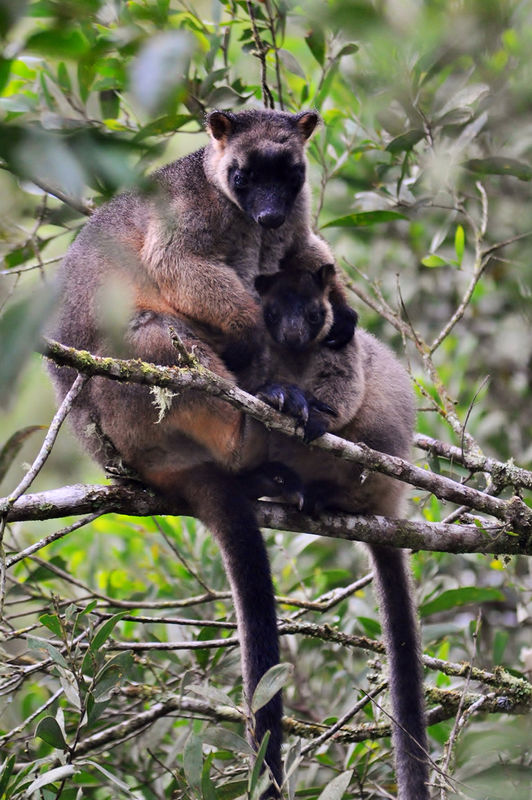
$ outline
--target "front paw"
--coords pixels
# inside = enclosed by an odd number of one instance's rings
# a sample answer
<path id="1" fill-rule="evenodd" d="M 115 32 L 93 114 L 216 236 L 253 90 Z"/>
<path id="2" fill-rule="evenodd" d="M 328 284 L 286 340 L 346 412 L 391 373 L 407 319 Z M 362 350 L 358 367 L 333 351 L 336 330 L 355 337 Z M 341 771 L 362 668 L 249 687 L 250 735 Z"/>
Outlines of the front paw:
<path id="1" fill-rule="evenodd" d="M 334 316 L 334 320 L 330 330 L 323 342 L 324 345 L 332 349 L 339 349 L 351 341 L 354 335 L 358 319 L 357 311 L 346 305 L 335 305 L 333 308 Z"/>
<path id="2" fill-rule="evenodd" d="M 275 384 L 271 383 L 261 388 L 257 393 L 257 397 L 277 409 L 295 418 L 298 424 L 305 426 L 308 420 L 309 414 L 309 405 L 306 394 L 296 386 L 289 384 Z"/>
<path id="3" fill-rule="evenodd" d="M 330 427 L 330 422 L 322 413 L 312 406 L 309 410 L 309 414 L 308 419 L 304 426 L 304 432 L 303 441 L 308 444 L 326 433 Z"/>

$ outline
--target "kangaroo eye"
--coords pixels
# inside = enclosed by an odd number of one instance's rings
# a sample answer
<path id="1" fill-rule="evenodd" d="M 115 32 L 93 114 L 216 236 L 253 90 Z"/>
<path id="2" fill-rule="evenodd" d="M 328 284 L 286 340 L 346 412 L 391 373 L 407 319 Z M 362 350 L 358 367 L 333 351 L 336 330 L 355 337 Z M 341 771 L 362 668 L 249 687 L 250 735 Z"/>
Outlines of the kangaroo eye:
<path id="1" fill-rule="evenodd" d="M 265 309 L 264 316 L 267 323 L 272 324 L 276 323 L 279 319 L 280 314 L 278 309 L 272 306 L 270 306 Z"/>
<path id="2" fill-rule="evenodd" d="M 233 179 L 234 185 L 238 188 L 243 188 L 247 186 L 249 182 L 249 176 L 245 171 L 237 170 L 234 174 Z"/>

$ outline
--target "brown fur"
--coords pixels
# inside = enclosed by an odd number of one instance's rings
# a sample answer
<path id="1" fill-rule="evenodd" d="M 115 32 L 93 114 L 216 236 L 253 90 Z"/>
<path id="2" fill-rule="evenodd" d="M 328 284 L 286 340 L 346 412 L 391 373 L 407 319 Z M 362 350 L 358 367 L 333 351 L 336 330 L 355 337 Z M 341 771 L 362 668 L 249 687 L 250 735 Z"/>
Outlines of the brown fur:
<path id="1" fill-rule="evenodd" d="M 408 458 L 414 422 L 414 404 L 409 378 L 390 350 L 364 330 L 357 330 L 352 341 L 336 352 L 322 346 L 323 331 L 316 332 L 313 340 L 303 350 L 284 347 L 281 341 L 285 327 L 279 318 L 268 325 L 267 306 L 271 304 L 299 324 L 300 339 L 304 340 L 305 305 L 315 304 L 321 292 L 314 281 L 314 290 L 303 295 L 305 273 L 301 270 L 301 277 L 282 272 L 260 283 L 266 322 L 272 336 L 264 353 L 261 375 L 246 375 L 249 389 L 257 390 L 265 378 L 278 384 L 293 384 L 337 412 L 337 416 L 327 415 L 329 430 L 350 441 L 361 442 L 383 453 Z M 412 597 L 412 585 L 404 551 L 390 547 L 370 545 L 388 657 L 393 714 L 397 723 L 393 727 L 399 800 L 428 800 L 427 742 L 425 724 L 419 627 Z M 321 450 L 310 450 L 303 444 L 281 434 L 273 434 L 270 441 L 269 455 L 297 471 L 305 486 L 306 503 L 315 513 L 326 508 L 356 513 L 399 517 L 402 513 L 406 484 L 379 473 L 365 473 L 361 466 L 343 461 Z M 326 312 L 329 305 L 331 273 L 321 293 L 321 301 Z M 325 312 L 324 327 L 330 324 L 330 316 Z"/>
<path id="2" fill-rule="evenodd" d="M 267 111 L 246 111 L 235 114 L 213 112 L 206 121 L 211 142 L 204 148 L 155 172 L 151 194 L 126 193 L 97 210 L 69 249 L 60 274 L 63 296 L 55 335 L 62 343 L 98 354 L 133 357 L 168 366 L 179 362 L 168 331 L 170 324 L 203 365 L 230 380 L 235 380 L 223 359 L 232 347 L 234 356 L 251 350 L 261 338 L 261 314 L 253 283 L 257 275 L 275 271 L 280 261 L 288 256 L 315 267 L 331 258 L 327 245 L 310 231 L 308 189 L 305 181 L 291 195 L 282 220 L 257 221 L 245 208 L 229 184 L 228 170 L 233 163 L 241 166 L 251 152 L 258 161 L 280 157 L 305 165 L 304 147 L 319 118 L 312 112 L 296 115 Z M 94 458 L 105 465 L 111 456 L 119 458 L 147 483 L 167 496 L 181 496 L 213 531 L 220 545 L 237 604 L 246 692 L 250 697 L 262 673 L 279 659 L 271 579 L 260 534 L 247 501 L 228 474 L 261 462 L 265 445 L 263 430 L 240 412 L 215 398 L 189 391 L 175 398 L 160 422 L 148 388 L 95 378 L 89 383 L 73 409 L 72 420 L 77 433 Z M 276 698 L 257 714 L 257 736 L 272 729 L 267 761 L 280 782 L 280 699 Z M 64 396 L 74 376 L 71 370 L 51 367 L 60 398 Z M 278 183 L 266 186 L 265 207 L 285 193 L 283 170 L 277 168 Z M 342 302 L 340 284 L 333 290 Z M 256 637 L 249 633 L 256 628 L 262 633 Z"/>

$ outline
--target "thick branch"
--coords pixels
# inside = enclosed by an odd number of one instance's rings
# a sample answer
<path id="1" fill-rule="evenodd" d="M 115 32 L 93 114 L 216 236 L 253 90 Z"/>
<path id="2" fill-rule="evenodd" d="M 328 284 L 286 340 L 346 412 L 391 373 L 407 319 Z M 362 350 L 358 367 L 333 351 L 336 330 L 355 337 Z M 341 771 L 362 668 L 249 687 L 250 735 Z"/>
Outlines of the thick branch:
<path id="1" fill-rule="evenodd" d="M 186 389 L 199 390 L 218 397 L 243 410 L 260 421 L 267 427 L 301 439 L 303 435 L 293 420 L 280 413 L 225 379 L 199 365 L 192 368 L 161 367 L 135 360 L 124 360 L 94 356 L 84 351 L 77 351 L 54 342 L 48 342 L 43 353 L 58 363 L 70 366 L 85 374 L 105 376 L 119 381 L 140 383 L 151 386 L 155 385 L 181 392 Z M 402 459 L 378 452 L 361 443 L 348 442 L 331 434 L 326 434 L 310 445 L 314 449 L 323 449 L 346 460 L 361 464 L 369 469 L 378 471 L 431 492 L 441 499 L 447 500 L 479 510 L 498 518 L 514 530 L 528 534 L 532 534 L 532 512 L 517 496 L 507 501 L 488 495 L 444 477 L 416 467 Z"/>
<path id="2" fill-rule="evenodd" d="M 338 513 L 321 515 L 319 519 L 307 516 L 290 507 L 275 503 L 257 502 L 256 507 L 259 524 L 265 528 L 309 533 L 371 544 L 381 544 L 418 550 L 441 551 L 457 553 L 474 552 L 493 554 L 532 554 L 532 538 L 525 542 L 522 537 L 507 534 L 499 525 L 462 525 L 398 520 L 381 517 L 364 517 Z M 171 506 L 149 490 L 139 487 L 75 485 L 20 497 L 8 514 L 8 521 L 21 521 L 51 519 L 76 514 L 121 513 L 142 516 L 157 514 L 187 514 L 188 510 L 183 502 Z M 25 556 L 25 550 L 21 553 L 7 558 L 5 563 L 8 567 Z M 42 547 L 54 540 L 54 533 L 42 540 Z M 33 545 L 28 550 L 28 556 L 37 549 Z M 55 538 L 60 538 L 65 532 L 60 530 Z"/>
<path id="3" fill-rule="evenodd" d="M 219 705 L 214 706 L 205 700 L 188 697 L 173 697 L 161 702 L 155 703 L 150 709 L 137 713 L 132 717 L 116 725 L 111 725 L 80 741 L 76 749 L 77 758 L 95 750 L 98 750 L 142 730 L 164 716 L 172 715 L 183 716 L 198 716 L 215 721 L 245 722 L 245 715 L 239 708 Z M 355 727 L 345 726 L 334 734 L 334 740 L 341 742 L 354 742 L 379 739 L 390 735 L 390 725 L 363 723 Z M 428 713 L 428 725 L 453 717 L 460 700 L 460 692 L 456 692 L 439 690 L 438 695 L 441 705 Z M 284 732 L 309 739 L 323 735 L 329 727 L 318 723 L 309 723 L 285 716 L 283 720 Z M 482 705 L 482 711 L 494 713 L 521 713 L 523 709 L 518 702 L 508 699 L 503 708 L 500 697 L 487 695 Z M 465 697 L 466 708 L 478 701 L 481 695 L 471 694 Z"/>

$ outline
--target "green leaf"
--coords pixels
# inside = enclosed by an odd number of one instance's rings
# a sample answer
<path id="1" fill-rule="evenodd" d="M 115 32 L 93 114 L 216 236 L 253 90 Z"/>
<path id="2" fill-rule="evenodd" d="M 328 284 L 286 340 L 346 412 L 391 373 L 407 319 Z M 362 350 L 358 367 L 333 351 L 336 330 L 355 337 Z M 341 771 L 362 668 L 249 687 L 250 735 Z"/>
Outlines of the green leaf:
<path id="1" fill-rule="evenodd" d="M 253 694 L 251 702 L 251 709 L 254 714 L 269 702 L 273 697 L 291 678 L 293 671 L 293 665 L 289 664 L 277 664 L 269 669 L 261 678 Z"/>
<path id="2" fill-rule="evenodd" d="M 57 749 L 65 751 L 69 749 L 65 741 L 62 730 L 54 717 L 48 716 L 40 721 L 36 729 L 35 736 L 40 738 L 48 744 Z"/>
<path id="3" fill-rule="evenodd" d="M 249 777 L 248 789 L 250 796 L 252 796 L 257 785 L 263 765 L 270 736 L 270 731 L 266 731 L 257 753 L 256 759 Z"/>
<path id="4" fill-rule="evenodd" d="M 0 36 L 5 37 L 11 27 L 15 24 L 17 20 L 25 11 L 28 0 L 3 0 L 0 3 Z"/>
<path id="5" fill-rule="evenodd" d="M 285 68 L 290 72 L 296 75 L 305 79 L 306 75 L 304 70 L 291 52 L 282 48 L 278 49 L 278 54 Z"/>
<path id="6" fill-rule="evenodd" d="M 210 727 L 205 733 L 203 738 L 205 743 L 209 744 L 221 750 L 227 750 L 233 753 L 242 753 L 248 755 L 253 754 L 253 750 L 247 741 L 242 737 L 225 727 L 218 726 L 216 727 Z"/>
<path id="7" fill-rule="evenodd" d="M 362 626 L 366 635 L 376 638 L 376 637 L 380 636 L 382 631 L 380 623 L 375 619 L 362 616 L 357 616 L 357 620 Z"/>
<path id="8" fill-rule="evenodd" d="M 26 581 L 28 583 L 38 583 L 44 580 L 57 579 L 56 575 L 52 570 L 48 568 L 47 564 L 43 563 L 27 576 Z M 64 571 L 67 569 L 67 562 L 60 556 L 53 556 L 48 563 Z"/>
<path id="9" fill-rule="evenodd" d="M 185 31 L 169 30 L 162 33 L 158 33 L 148 39 L 132 65 L 130 73 L 132 91 L 138 102 L 147 113 L 154 114 L 162 110 L 179 86 L 183 84 L 187 70 L 187 63 L 194 50 L 194 43 L 191 37 Z"/>
<path id="10" fill-rule="evenodd" d="M 310 51 L 318 63 L 323 67 L 326 51 L 326 42 L 323 28 L 320 24 L 316 24 L 307 34 L 305 37 L 305 41 Z"/>
<path id="11" fill-rule="evenodd" d="M 78 63 L 77 76 L 80 95 L 81 99 L 84 103 L 87 101 L 91 87 L 95 77 L 95 66 L 90 62 L 82 60 Z"/>
<path id="12" fill-rule="evenodd" d="M 176 114 L 174 115 L 168 115 L 158 118 L 140 129 L 134 138 L 134 141 L 139 141 L 151 136 L 158 136 L 162 134 L 172 132 L 177 130 L 189 122 L 193 121 L 195 117 L 191 115 L 183 114 Z"/>
<path id="13" fill-rule="evenodd" d="M 383 211 L 374 211 L 354 213 L 331 221 L 322 226 L 322 228 L 335 227 L 364 227 L 371 226 L 375 224 L 407 219 L 404 215 L 393 211 L 381 210 Z"/>
<path id="14" fill-rule="evenodd" d="M 504 653 L 510 637 L 508 630 L 500 630 L 495 633 L 493 644 L 493 664 L 500 665 L 503 663 Z"/>
<path id="15" fill-rule="evenodd" d="M 318 800 L 340 800 L 347 789 L 352 777 L 353 770 L 349 770 L 337 776 L 333 779 L 330 782 L 319 795 Z"/>
<path id="16" fill-rule="evenodd" d="M 39 621 L 56 635 L 60 638 L 62 637 L 62 630 L 60 622 L 56 614 L 44 614 L 39 617 Z"/>
<path id="17" fill-rule="evenodd" d="M 88 40 L 79 28 L 55 28 L 34 33 L 26 41 L 26 50 L 47 56 L 63 58 L 71 58 L 76 59 L 86 54 L 90 48 L 90 44 Z"/>
<path id="18" fill-rule="evenodd" d="M 72 90 L 70 78 L 67 68 L 63 61 L 59 63 L 57 73 L 58 83 L 60 87 L 65 94 L 69 94 Z"/>
<path id="19" fill-rule="evenodd" d="M 133 662 L 132 651 L 127 651 L 117 654 L 106 662 L 94 678 L 92 691 L 95 701 L 100 703 L 109 699 L 113 689 L 117 688 L 127 676 L 132 668 Z"/>
<path id="20" fill-rule="evenodd" d="M 201 778 L 201 793 L 203 800 L 218 800 L 214 784 L 210 776 L 211 765 L 215 755 L 212 753 L 206 758 L 202 769 Z"/>
<path id="21" fill-rule="evenodd" d="M 434 254 L 430 254 L 423 258 L 421 262 L 424 266 L 432 268 L 446 266 L 450 263 L 448 261 Z"/>
<path id="22" fill-rule="evenodd" d="M 7 83 L 9 79 L 12 61 L 3 57 L 0 57 L 0 93 L 2 92 Z"/>
<path id="23" fill-rule="evenodd" d="M 456 230 L 455 237 L 454 245 L 458 263 L 459 263 L 461 266 L 465 247 L 465 234 L 464 229 L 462 225 L 458 225 Z"/>
<path id="24" fill-rule="evenodd" d="M 70 777 L 76 773 L 77 768 L 72 765 L 65 765 L 47 771 L 32 782 L 25 792 L 26 796 L 29 797 L 39 789 L 54 782 L 63 780 Z"/>
<path id="25" fill-rule="evenodd" d="M 229 781 L 227 783 L 216 785 L 216 794 L 217 800 L 236 800 L 236 798 L 244 797 L 247 791 L 248 781 L 244 779 Z"/>
<path id="26" fill-rule="evenodd" d="M 54 663 L 68 670 L 70 669 L 68 664 L 63 656 L 58 649 L 44 639 L 36 639 L 33 637 L 28 636 L 27 639 L 28 646 L 34 649 L 45 650 Z"/>
<path id="27" fill-rule="evenodd" d="M 138 798 L 140 796 L 135 793 L 131 791 L 131 787 L 127 784 L 119 779 L 112 773 L 106 769 L 99 763 L 89 759 L 81 763 L 89 765 L 96 769 L 100 772 L 113 783 L 115 784 L 130 797 Z"/>
<path id="28" fill-rule="evenodd" d="M 237 704 L 233 701 L 229 695 L 215 687 L 209 686 L 199 686 L 195 685 L 188 687 L 189 690 L 212 701 L 218 705 L 227 706 L 231 708 L 237 708 Z"/>
<path id="29" fill-rule="evenodd" d="M 462 588 L 449 590 L 442 592 L 439 596 L 432 600 L 421 605 L 419 612 L 421 617 L 426 617 L 432 614 L 452 609 L 458 607 L 470 604 L 479 604 L 484 602 L 503 601 L 505 596 L 499 589 L 475 587 L 464 587 Z"/>
<path id="30" fill-rule="evenodd" d="M 115 615 L 110 619 L 103 623 L 97 630 L 90 644 L 90 649 L 93 653 L 99 650 L 108 639 L 117 623 L 128 613 L 124 611 Z"/>
<path id="31" fill-rule="evenodd" d="M 348 43 L 341 48 L 339 52 L 335 55 L 335 59 L 339 59 L 344 56 L 354 54 L 359 50 L 359 46 L 354 43 Z"/>
<path id="32" fill-rule="evenodd" d="M 201 787 L 203 762 L 202 741 L 197 735 L 191 732 L 185 743 L 183 754 L 183 768 L 189 784 L 196 789 Z"/>
<path id="33" fill-rule="evenodd" d="M 413 129 L 396 137 L 387 145 L 386 150 L 391 153 L 394 153 L 411 150 L 420 140 L 424 138 L 424 131 L 421 129 Z"/>
<path id="34" fill-rule="evenodd" d="M 21 429 L 12 434 L 0 450 L 0 483 L 1 483 L 18 454 L 25 441 L 35 432 L 41 430 L 46 430 L 46 426 L 38 425 L 33 425 Z"/>
<path id="35" fill-rule="evenodd" d="M 510 158 L 498 157 L 491 157 L 482 159 L 472 159 L 464 163 L 465 168 L 476 174 L 494 174 L 514 176 L 523 181 L 528 181 L 532 179 L 532 167 L 528 164 Z"/>
<path id="36" fill-rule="evenodd" d="M 99 94 L 100 106 L 102 113 L 103 119 L 115 119 L 119 115 L 120 107 L 120 98 L 115 89 L 108 89 L 100 92 Z"/>
<path id="37" fill-rule="evenodd" d="M 12 755 L 4 761 L 2 771 L 0 775 L 0 798 L 6 797 L 6 789 L 16 761 L 16 756 Z"/>

